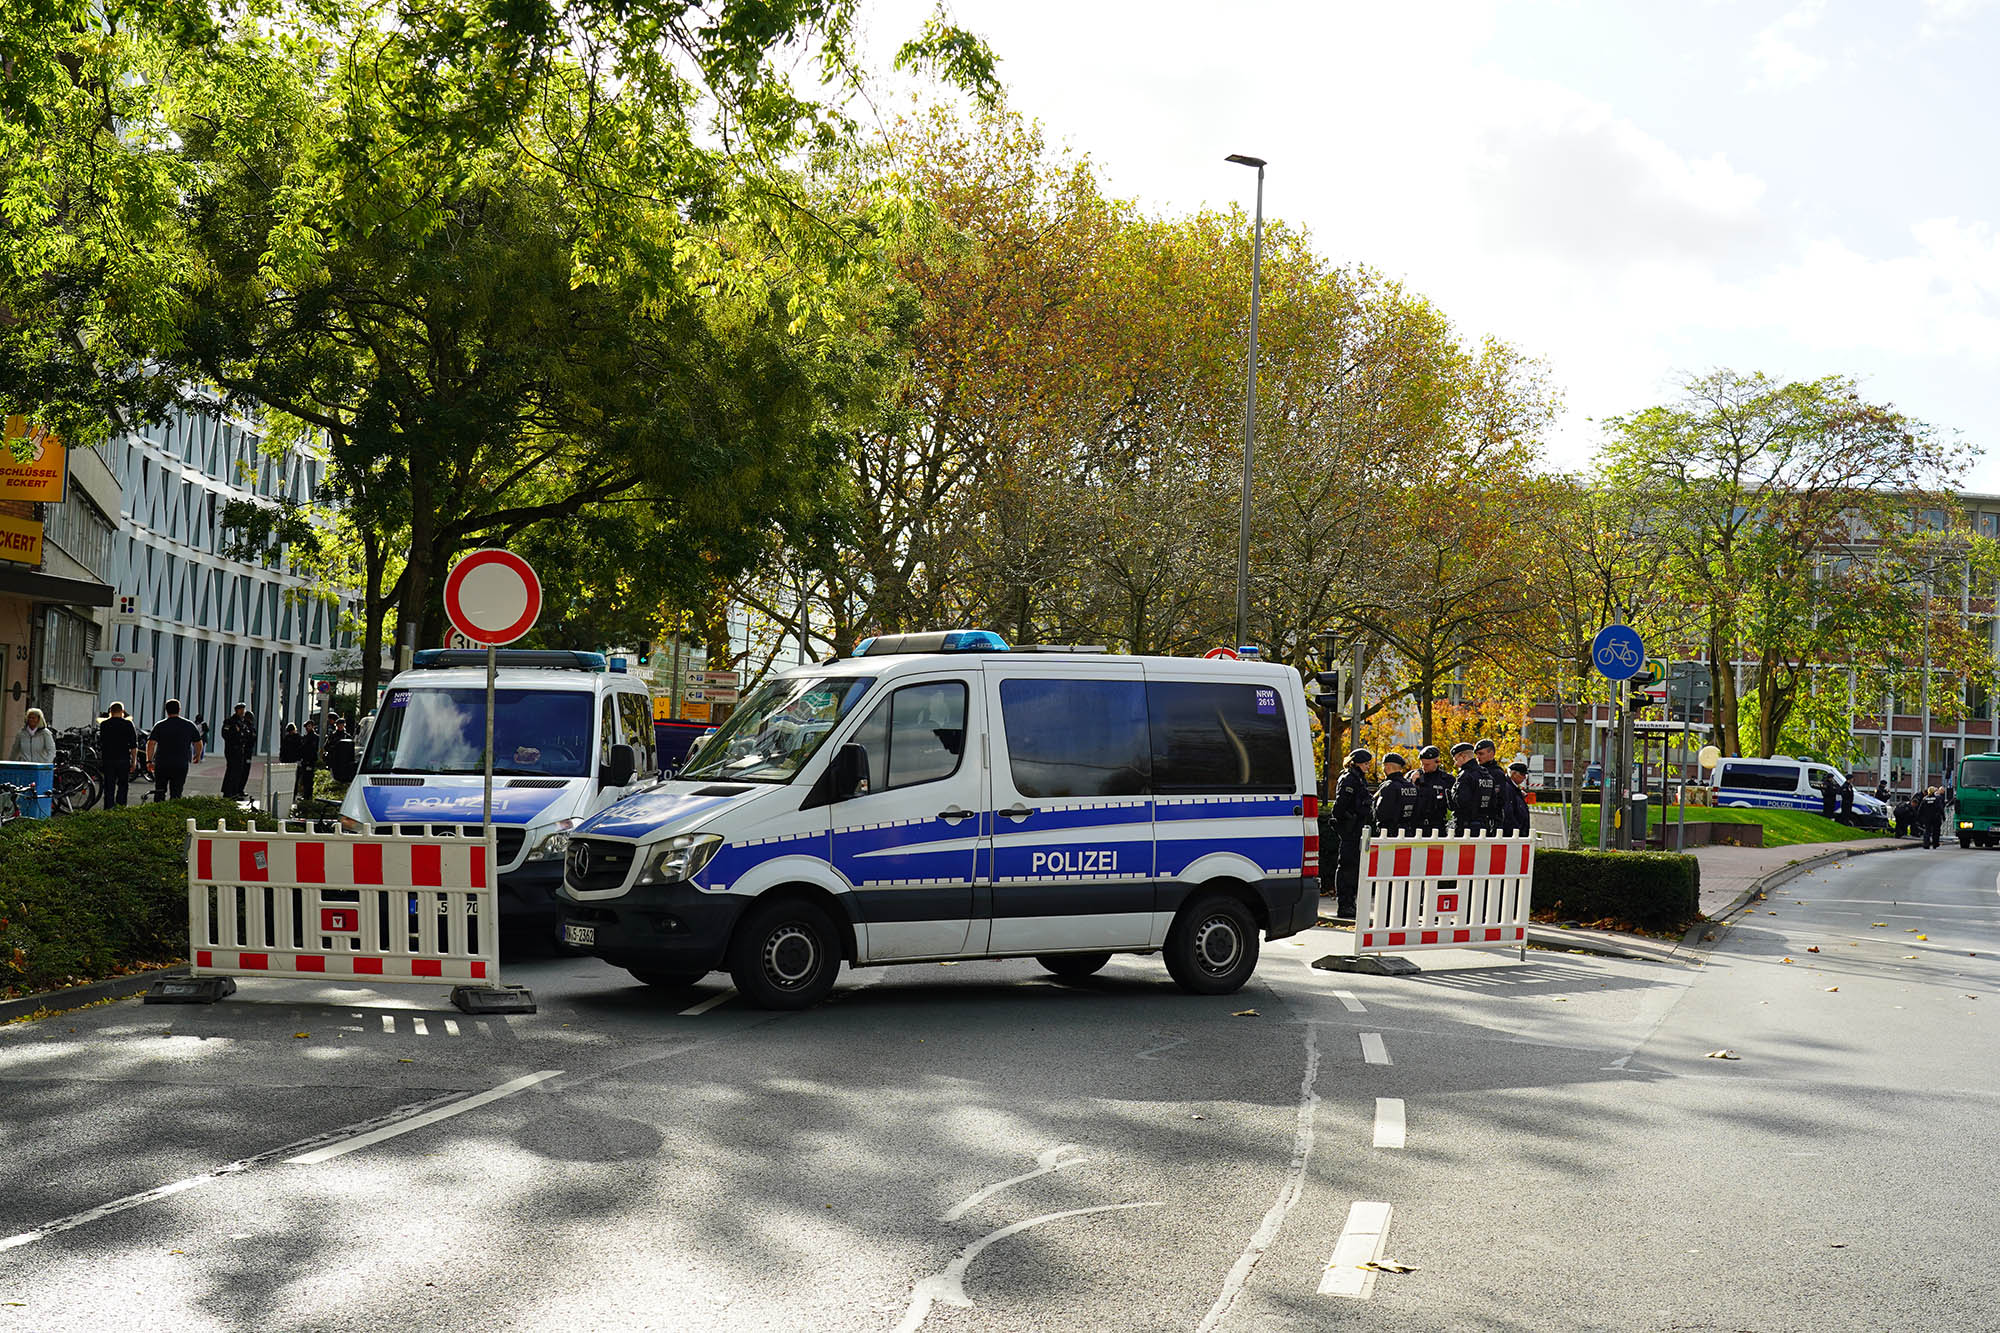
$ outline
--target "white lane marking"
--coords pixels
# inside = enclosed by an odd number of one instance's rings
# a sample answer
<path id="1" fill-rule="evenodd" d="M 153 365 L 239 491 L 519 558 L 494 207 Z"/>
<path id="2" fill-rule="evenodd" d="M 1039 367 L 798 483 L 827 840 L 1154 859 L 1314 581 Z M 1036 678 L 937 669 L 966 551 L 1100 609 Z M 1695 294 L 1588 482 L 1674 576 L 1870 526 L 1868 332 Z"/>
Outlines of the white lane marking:
<path id="1" fill-rule="evenodd" d="M 1405 1103 L 1403 1099 L 1391 1098 L 1377 1098 L 1374 1129 L 1373 1147 L 1400 1149 L 1406 1147 L 1405 1113 Z"/>
<path id="2" fill-rule="evenodd" d="M 915 1333 L 927 1319 L 933 1304 L 938 1301 L 961 1308 L 970 1308 L 973 1304 L 963 1291 L 962 1279 L 972 1260 L 987 1247 L 1029 1228 L 1072 1217 L 1113 1211 L 1163 1206 L 1162 1201 L 1148 1201 L 1067 1210 L 1027 1219 L 992 1232 L 966 1246 L 943 1272 L 920 1280 L 913 1288 L 911 1302 L 895 1333 Z"/>
<path id="3" fill-rule="evenodd" d="M 1334 994 L 1348 1013 L 1361 1013 L 1366 1012 L 1364 1005 L 1351 992 L 1343 991 L 1335 991 Z"/>
<path id="4" fill-rule="evenodd" d="M 1229 1313 L 1254 1268 L 1275 1239 L 1284 1218 L 1302 1194 L 1306 1169 L 1314 1138 L 1314 1116 L 1319 1099 L 1315 1086 L 1320 1057 L 1315 1026 L 1306 1024 L 1305 1068 L 1300 1088 L 1292 1159 L 1278 1196 L 1228 1274 L 1218 1298 L 1199 1325 L 1196 1333 L 1211 1333 Z"/>
<path id="5" fill-rule="evenodd" d="M 428 1036 L 428 1031 L 427 1024 L 425 1019 L 421 1017 L 413 1017 L 412 1022 L 415 1035 L 422 1036 Z"/>
<path id="6" fill-rule="evenodd" d="M 395 1031 L 395 1025 L 394 1016 L 390 1014 L 382 1014 L 381 1019 L 382 1031 L 386 1034 L 393 1034 Z"/>
<path id="7" fill-rule="evenodd" d="M 680 1016 L 697 1016 L 705 1013 L 733 998 L 737 993 L 734 987 L 729 987 L 719 993 L 680 1011 Z"/>
<path id="8" fill-rule="evenodd" d="M 1359 1266 L 1381 1258 L 1393 1210 L 1388 1203 L 1358 1201 L 1352 1204 L 1347 1221 L 1318 1287 L 1318 1294 L 1364 1299 L 1372 1295 L 1375 1273 Z"/>
<path id="9" fill-rule="evenodd" d="M 446 1019 L 444 1024 L 447 1035 L 454 1036 L 460 1036 L 460 1031 L 458 1023 L 454 1020 L 450 1019 Z"/>
<path id="10" fill-rule="evenodd" d="M 1010 1187 L 1052 1172 L 1089 1161 L 1088 1157 L 1077 1157 L 1061 1160 L 1066 1153 L 1080 1150 L 1080 1145 L 1065 1143 L 1036 1154 L 1037 1168 L 985 1187 L 955 1205 L 941 1216 L 941 1220 L 947 1222 L 955 1221 L 981 1202 Z"/>
<path id="11" fill-rule="evenodd" d="M 163 1199 L 231 1175 L 341 1141 L 374 1128 L 399 1126 L 408 1117 L 421 1114 L 444 1103 L 454 1094 L 399 1107 L 387 1113 L 220 1166 L 208 1172 L 175 1181 L 54 1220 L 27 1232 L 0 1239 L 0 1251 L 16 1248 L 159 1199 Z"/>
<path id="12" fill-rule="evenodd" d="M 1158 1053 L 1182 1044 L 1186 1044 L 1189 1039 L 1182 1037 L 1173 1039 L 1143 1050 L 1135 1055 L 1134 1059 L 1145 1059 L 1158 1060 Z"/>
<path id="13" fill-rule="evenodd" d="M 1387 1065 L 1392 1063 L 1381 1033 L 1365 1032 L 1360 1034 L 1360 1042 L 1365 1062 L 1370 1064 Z"/>
<path id="14" fill-rule="evenodd" d="M 320 1163 L 427 1126 L 514 1094 L 561 1074 L 562 1070 L 543 1070 L 511 1080 L 496 1087 L 380 1128 L 370 1130 L 286 1159 L 288 1164 L 310 1165 Z"/>

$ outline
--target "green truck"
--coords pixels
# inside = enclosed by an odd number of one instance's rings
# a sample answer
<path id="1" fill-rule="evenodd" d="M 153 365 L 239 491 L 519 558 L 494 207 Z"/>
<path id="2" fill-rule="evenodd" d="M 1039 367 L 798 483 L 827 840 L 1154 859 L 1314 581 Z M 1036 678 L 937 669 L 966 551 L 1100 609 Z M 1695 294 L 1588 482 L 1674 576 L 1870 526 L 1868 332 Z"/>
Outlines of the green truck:
<path id="1" fill-rule="evenodd" d="M 1954 815 L 1960 847 L 1990 847 L 2000 844 L 2000 754 L 1967 755 L 1959 764 L 1955 790 L 1956 806 Z"/>

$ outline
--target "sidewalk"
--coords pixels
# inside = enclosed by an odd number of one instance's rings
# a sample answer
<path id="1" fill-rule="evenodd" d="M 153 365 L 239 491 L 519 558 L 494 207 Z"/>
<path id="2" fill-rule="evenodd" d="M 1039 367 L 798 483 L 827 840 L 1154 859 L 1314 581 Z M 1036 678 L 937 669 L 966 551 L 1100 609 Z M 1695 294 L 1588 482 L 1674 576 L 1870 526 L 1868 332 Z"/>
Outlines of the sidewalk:
<path id="1" fill-rule="evenodd" d="M 259 758 L 253 761 L 245 793 L 262 807 L 266 794 L 266 768 L 269 767 L 275 809 L 288 810 L 296 778 L 296 766 Z M 220 795 L 226 762 L 218 755 L 212 755 L 190 768 L 184 791 L 186 795 Z M 134 800 L 138 798 L 142 783 L 135 779 L 133 790 Z M 150 783 L 145 783 L 146 790 L 150 790 Z"/>

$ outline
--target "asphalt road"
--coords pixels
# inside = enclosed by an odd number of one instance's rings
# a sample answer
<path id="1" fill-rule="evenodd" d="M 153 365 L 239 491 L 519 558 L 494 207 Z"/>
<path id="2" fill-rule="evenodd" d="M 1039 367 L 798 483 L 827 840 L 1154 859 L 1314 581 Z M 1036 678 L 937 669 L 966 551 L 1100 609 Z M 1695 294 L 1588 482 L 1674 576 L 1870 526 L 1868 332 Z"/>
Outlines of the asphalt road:
<path id="1" fill-rule="evenodd" d="M 1333 933 L 1271 945 L 1250 988 L 1222 1001 L 1180 995 L 1155 959 L 1121 959 L 1089 983 L 1059 983 L 1025 962 L 906 966 L 849 975 L 828 1005 L 788 1016 L 747 1011 L 721 981 L 669 998 L 596 961 L 543 957 L 507 966 L 541 1001 L 536 1016 L 467 1018 L 429 989 L 366 991 L 256 980 L 213 1009 L 112 1004 L 0 1030 L 0 1330 L 125 1329 L 1226 1329 L 2000 1329 L 2000 1266 L 1990 1218 L 2000 1180 L 1999 855 L 1953 850 L 1872 856 L 1798 880 L 1719 933 L 1704 963 L 1684 966 L 1554 953 L 1421 955 L 1422 975 L 1384 979 L 1312 970 Z M 1412 1272 L 1363 1271 L 1377 1257 Z"/>

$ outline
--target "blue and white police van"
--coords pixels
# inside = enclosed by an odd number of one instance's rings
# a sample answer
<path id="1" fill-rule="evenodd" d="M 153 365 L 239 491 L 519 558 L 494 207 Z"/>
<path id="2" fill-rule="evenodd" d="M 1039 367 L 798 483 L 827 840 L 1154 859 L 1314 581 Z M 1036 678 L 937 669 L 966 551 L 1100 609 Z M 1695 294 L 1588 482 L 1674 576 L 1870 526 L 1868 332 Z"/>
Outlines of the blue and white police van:
<path id="1" fill-rule="evenodd" d="M 1719 762 L 1712 783 L 1712 802 L 1722 807 L 1791 809 L 1819 813 L 1824 809 L 1823 789 L 1828 780 L 1837 783 L 1846 780 L 1834 768 L 1825 764 L 1779 755 L 1766 758 L 1726 758 Z M 1858 827 L 1881 828 L 1890 823 L 1890 807 L 1871 794 L 1856 792 L 1853 807 L 1854 822 Z"/>
<path id="2" fill-rule="evenodd" d="M 501 915 L 550 917 L 571 829 L 654 779 L 655 737 L 649 691 L 642 682 L 607 663 L 599 653 L 501 649 L 497 654 L 494 724 L 494 816 Z M 390 682 L 341 810 L 342 827 L 350 831 L 481 833 L 485 726 L 485 651 L 426 650 Z"/>
<path id="3" fill-rule="evenodd" d="M 770 1008 L 803 1008 L 829 993 L 840 967 L 957 959 L 1031 957 L 1061 977 L 1088 976 L 1117 953 L 1162 954 L 1174 980 L 1196 994 L 1232 993 L 1251 976 L 1262 939 L 1290 936 L 1316 923 L 1318 906 L 1316 798 L 1306 699 L 1298 673 L 1278 664 L 1015 650 L 989 631 L 878 636 L 844 659 L 786 670 L 764 680 L 678 776 L 588 819 L 571 835 L 561 899 L 561 939 L 658 987 L 680 988 L 723 968 L 750 1002 Z"/>

